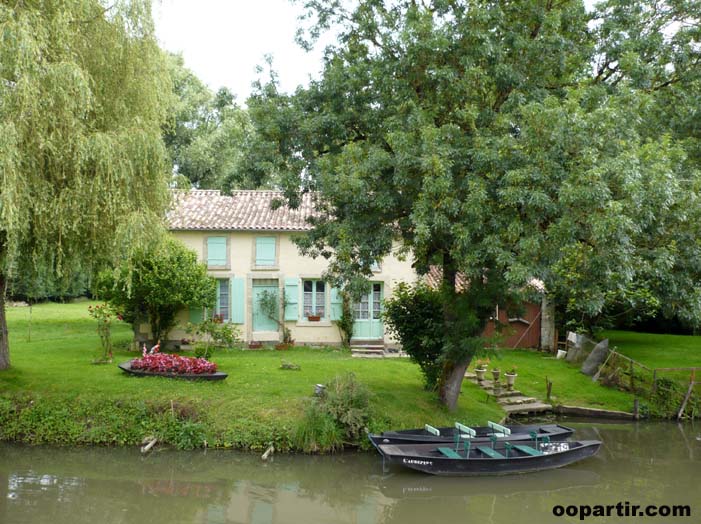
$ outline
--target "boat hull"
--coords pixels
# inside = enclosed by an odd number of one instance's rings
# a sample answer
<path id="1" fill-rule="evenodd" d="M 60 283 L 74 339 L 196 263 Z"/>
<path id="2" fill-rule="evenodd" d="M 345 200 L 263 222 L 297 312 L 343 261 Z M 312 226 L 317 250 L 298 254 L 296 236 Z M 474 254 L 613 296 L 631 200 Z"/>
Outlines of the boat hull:
<path id="1" fill-rule="evenodd" d="M 577 442 L 556 442 L 542 446 L 543 454 L 534 456 L 527 455 L 498 458 L 481 457 L 474 446 L 469 458 L 451 458 L 441 455 L 433 444 L 409 445 L 381 445 L 380 450 L 387 462 L 425 473 L 442 476 L 484 476 L 518 474 L 560 468 L 593 456 L 597 453 L 601 445 L 601 441 L 581 441 Z M 503 446 L 494 448 L 503 454 Z"/>
<path id="2" fill-rule="evenodd" d="M 118 367 L 123 371 L 129 374 L 137 376 L 158 376 L 168 378 L 173 378 L 187 380 L 196 380 L 215 381 L 222 380 L 228 377 L 228 373 L 219 372 L 204 374 L 196 374 L 192 373 L 188 374 L 166 373 L 161 373 L 132 369 L 131 365 L 131 361 L 129 361 L 118 364 Z"/>
<path id="3" fill-rule="evenodd" d="M 441 436 L 435 436 L 422 429 L 418 429 L 384 432 L 380 434 L 370 434 L 369 438 L 376 448 L 380 445 L 429 443 L 436 444 L 449 444 L 455 442 L 455 428 L 451 427 L 438 428 Z M 512 431 L 511 435 L 497 439 L 503 441 L 533 441 L 530 432 L 535 431 L 540 439 L 546 436 L 552 441 L 558 441 L 565 440 L 573 435 L 574 429 L 557 424 L 548 424 L 550 425 L 506 426 Z M 478 434 L 470 440 L 474 443 L 490 443 L 492 431 L 489 427 L 473 427 Z"/>

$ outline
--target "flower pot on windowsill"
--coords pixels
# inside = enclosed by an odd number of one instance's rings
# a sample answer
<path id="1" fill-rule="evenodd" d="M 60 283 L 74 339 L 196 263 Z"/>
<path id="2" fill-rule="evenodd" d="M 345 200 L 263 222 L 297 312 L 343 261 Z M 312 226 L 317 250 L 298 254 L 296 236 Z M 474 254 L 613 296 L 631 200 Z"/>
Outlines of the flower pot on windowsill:
<path id="1" fill-rule="evenodd" d="M 321 320 L 321 317 L 318 315 L 308 315 L 307 318 L 308 321 L 313 322 L 317 322 Z"/>

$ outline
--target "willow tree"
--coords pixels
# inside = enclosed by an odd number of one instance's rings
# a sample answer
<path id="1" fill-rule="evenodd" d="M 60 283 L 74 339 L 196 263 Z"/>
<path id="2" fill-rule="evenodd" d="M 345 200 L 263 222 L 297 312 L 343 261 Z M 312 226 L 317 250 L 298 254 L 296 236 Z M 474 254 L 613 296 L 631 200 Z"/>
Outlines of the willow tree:
<path id="1" fill-rule="evenodd" d="M 698 212 L 699 176 L 697 168 L 685 170 L 688 149 L 663 125 L 653 134 L 648 126 L 664 123 L 665 105 L 658 103 L 660 93 L 698 78 L 699 2 L 605 1 L 596 13 L 587 12 L 582 1 L 525 0 L 521 2 L 428 0 L 305 1 L 311 31 L 301 33 L 302 42 L 333 26 L 339 41 L 327 49 L 322 77 L 289 96 L 279 92 L 275 80 L 261 85 L 248 104 L 267 164 L 278 173 L 290 205 L 298 204 L 301 190 L 316 194 L 319 213 L 312 231 L 298 240 L 303 253 L 329 257 L 331 273 L 349 284 L 371 274 L 370 265 L 398 247 L 422 274 L 435 265 L 443 269 L 443 331 L 439 386 L 441 399 L 448 407 L 455 407 L 465 369 L 484 342 L 479 338 L 495 304 L 518 301 L 518 292 L 534 277 L 543 281 L 550 292 L 560 294 L 574 314 L 594 315 L 615 298 L 638 300 L 665 292 L 656 283 L 670 280 L 680 285 L 698 280 L 698 264 L 683 260 L 689 253 L 701 253 L 692 216 Z M 699 294 L 690 290 L 683 307 L 700 318 Z M 460 294 L 455 286 L 459 273 L 470 283 Z M 656 29 L 671 29 L 662 39 Z M 660 110 L 654 123 L 647 116 Z"/>
<path id="2" fill-rule="evenodd" d="M 47 0 L 36 2 L 3 2 L 0 6 L 0 205 L 0 369 L 10 366 L 4 298 L 8 276 L 16 272 L 52 272 L 59 276 L 69 274 L 75 266 L 87 270 L 140 243 L 144 233 L 161 220 L 167 199 L 165 152 L 160 133 L 172 94 L 164 59 L 155 41 L 149 1 L 143 0 L 104 2 L 97 0 Z"/>

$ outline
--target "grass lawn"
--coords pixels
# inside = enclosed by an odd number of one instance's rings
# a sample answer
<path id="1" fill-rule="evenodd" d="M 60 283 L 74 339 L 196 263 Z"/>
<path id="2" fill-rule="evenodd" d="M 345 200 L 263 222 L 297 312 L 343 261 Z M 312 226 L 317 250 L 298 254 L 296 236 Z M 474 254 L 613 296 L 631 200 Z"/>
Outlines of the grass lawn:
<path id="1" fill-rule="evenodd" d="M 602 386 L 592 381 L 591 378 L 579 372 L 579 366 L 570 364 L 563 360 L 557 360 L 548 354 L 527 350 L 520 350 L 502 349 L 497 352 L 497 356 L 491 362 L 490 369 L 496 366 L 503 371 L 508 371 L 512 366 L 516 366 L 518 375 L 515 387 L 526 395 L 545 400 L 546 396 L 546 377 L 553 383 L 551 400 L 553 404 L 561 404 L 631 412 L 634 398 L 628 393 Z"/>
<path id="2" fill-rule="evenodd" d="M 670 335 L 643 333 L 624 331 L 612 331 L 604 331 L 601 338 L 609 338 L 609 347 L 616 347 L 619 352 L 651 368 L 662 367 L 701 367 L 701 336 Z"/>
<path id="3" fill-rule="evenodd" d="M 449 413 L 439 405 L 434 394 L 424 391 L 418 366 L 407 359 L 355 359 L 347 350 L 297 347 L 287 351 L 219 351 L 212 359 L 229 377 L 223 382 L 191 382 L 153 377 L 141 378 L 127 376 L 114 365 L 94 365 L 90 362 L 99 355 L 99 339 L 95 330 L 96 322 L 87 315 L 88 301 L 69 304 L 41 304 L 33 307 L 30 336 L 29 308 L 8 308 L 8 320 L 12 369 L 0 373 L 0 396 L 7 398 L 30 395 L 38 403 L 51 401 L 62 402 L 59 411 L 67 418 L 82 419 L 72 430 L 76 441 L 113 443 L 100 426 L 113 428 L 126 421 L 110 420 L 121 415 L 109 409 L 99 415 L 89 413 L 97 406 L 132 406 L 145 404 L 147 412 L 168 410 L 182 413 L 193 410 L 206 418 L 209 442 L 223 446 L 260 447 L 271 439 L 270 434 L 289 434 L 300 418 L 316 383 L 324 383 L 338 374 L 351 372 L 372 391 L 372 430 L 421 426 L 425 423 L 450 426 L 456 419 L 471 425 L 483 425 L 488 419 L 500 420 L 504 412 L 474 385 L 465 382 L 457 413 Z M 16 428 L 10 437 L 36 441 L 49 440 L 49 432 L 51 423 L 29 420 Z M 119 323 L 113 327 L 115 362 L 127 361 L 138 354 L 127 351 L 132 332 L 127 324 Z M 129 443 L 142 437 L 153 428 L 146 423 L 142 431 L 132 429 L 114 443 Z M 281 359 L 300 365 L 301 371 L 280 370 Z M 60 433 L 64 421 L 48 414 Z"/>

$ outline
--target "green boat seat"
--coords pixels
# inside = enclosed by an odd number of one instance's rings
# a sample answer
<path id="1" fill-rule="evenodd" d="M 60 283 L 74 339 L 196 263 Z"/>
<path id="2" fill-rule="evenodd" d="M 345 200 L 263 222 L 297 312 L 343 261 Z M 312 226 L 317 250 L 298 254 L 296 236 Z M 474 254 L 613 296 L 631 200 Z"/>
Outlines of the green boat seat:
<path id="1" fill-rule="evenodd" d="M 462 424 L 458 422 L 455 422 L 455 451 L 458 452 L 460 451 L 461 443 L 464 443 L 464 451 L 465 457 L 468 457 L 469 455 L 471 444 L 471 440 L 469 439 L 475 438 L 477 434 L 475 430 Z"/>
<path id="2" fill-rule="evenodd" d="M 488 457 L 497 459 L 500 458 L 505 458 L 502 454 L 498 452 L 491 448 L 484 446 L 480 446 L 476 448 L 481 452 L 488 456 Z"/>
<path id="3" fill-rule="evenodd" d="M 449 458 L 455 459 L 459 459 L 462 458 L 459 454 L 454 451 L 453 449 L 444 447 L 440 447 L 436 449 L 442 454 Z"/>
<path id="4" fill-rule="evenodd" d="M 532 447 L 525 445 L 518 445 L 514 444 L 513 447 L 518 450 L 529 455 L 534 456 L 539 456 L 544 454 L 540 451 Z"/>

